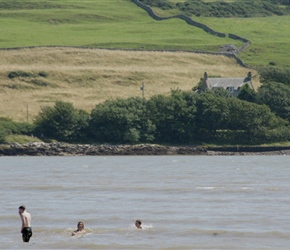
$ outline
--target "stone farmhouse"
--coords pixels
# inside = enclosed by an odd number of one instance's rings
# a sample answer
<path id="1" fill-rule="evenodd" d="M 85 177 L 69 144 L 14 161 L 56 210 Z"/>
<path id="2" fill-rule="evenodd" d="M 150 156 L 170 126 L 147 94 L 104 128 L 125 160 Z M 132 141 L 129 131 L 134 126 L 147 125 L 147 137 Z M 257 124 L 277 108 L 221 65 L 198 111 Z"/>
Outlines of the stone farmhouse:
<path id="1" fill-rule="evenodd" d="M 228 91 L 229 91 L 232 96 L 237 97 L 240 92 L 241 88 L 245 85 L 248 84 L 251 89 L 254 89 L 253 86 L 251 79 L 252 77 L 251 72 L 248 72 L 248 75 L 244 78 L 215 78 L 208 77 L 208 75 L 205 71 L 201 89 L 202 91 L 209 90 L 213 90 L 217 88 L 222 88 Z"/>

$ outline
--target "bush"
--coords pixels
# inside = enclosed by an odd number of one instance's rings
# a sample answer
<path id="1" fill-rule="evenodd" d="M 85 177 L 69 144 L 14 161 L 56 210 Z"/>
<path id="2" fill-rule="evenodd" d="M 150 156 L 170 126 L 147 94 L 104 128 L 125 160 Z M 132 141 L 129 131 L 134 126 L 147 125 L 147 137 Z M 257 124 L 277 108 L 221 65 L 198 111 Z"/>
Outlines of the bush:
<path id="1" fill-rule="evenodd" d="M 44 107 L 38 115 L 35 120 L 35 130 L 37 134 L 44 134 L 46 138 L 50 138 L 55 139 L 60 141 L 71 142 L 75 142 L 80 140 L 84 140 L 85 136 L 84 132 L 87 128 L 89 116 L 85 111 L 75 109 L 72 104 L 67 102 L 57 101 L 54 107 Z"/>
<path id="2" fill-rule="evenodd" d="M 20 71 L 12 71 L 8 73 L 8 78 L 12 79 L 18 77 L 32 77 L 36 76 L 34 74 L 30 72 Z"/>
<path id="3" fill-rule="evenodd" d="M 33 79 L 32 81 L 31 79 L 31 83 L 35 85 L 43 87 L 46 87 L 50 84 L 48 82 L 41 80 L 37 79 Z"/>
<path id="4" fill-rule="evenodd" d="M 0 127 L 0 143 L 4 143 L 5 141 L 6 134 L 5 133 L 3 130 L 2 131 Z"/>
<path id="5" fill-rule="evenodd" d="M 286 85 L 290 86 L 290 71 L 288 68 L 270 67 L 261 67 L 258 71 L 260 75 L 261 81 L 261 82 L 265 83 L 270 82 L 277 82 L 282 83 Z"/>
<path id="6" fill-rule="evenodd" d="M 171 9 L 176 8 L 181 11 L 187 15 L 203 16 L 208 17 L 242 17 L 246 18 L 251 17 L 256 17 L 276 15 L 286 15 L 290 14 L 289 4 L 289 0 L 281 0 L 245 1 L 234 1 L 232 2 L 216 1 L 190 0 L 179 2 L 175 5 L 168 0 L 140 0 L 145 4 L 153 7 L 157 7 L 163 9 Z M 285 5 L 282 9 L 280 5 Z"/>
<path id="7" fill-rule="evenodd" d="M 175 8 L 175 5 L 166 0 L 141 0 L 139 1 L 146 5 L 153 7 L 157 7 L 162 9 L 165 10 L 171 9 Z"/>
<path id="8" fill-rule="evenodd" d="M 2 144 L 5 140 L 5 137 L 9 135 L 29 135 L 33 134 L 34 128 L 34 124 L 24 123 L 15 122 L 8 118 L 6 118 L 0 117 L 0 142 L 2 142 Z"/>
<path id="9" fill-rule="evenodd" d="M 45 78 L 49 75 L 44 71 L 41 71 L 37 74 L 40 76 Z"/>
<path id="10" fill-rule="evenodd" d="M 127 143 L 150 142 L 154 140 L 155 127 L 151 121 L 148 117 L 146 113 L 146 100 L 139 98 L 130 98 L 126 100 L 124 99 L 120 99 L 113 101 L 106 101 L 105 103 L 97 105 L 91 114 L 90 126 L 90 130 L 95 141 L 99 142 L 120 143 Z"/>

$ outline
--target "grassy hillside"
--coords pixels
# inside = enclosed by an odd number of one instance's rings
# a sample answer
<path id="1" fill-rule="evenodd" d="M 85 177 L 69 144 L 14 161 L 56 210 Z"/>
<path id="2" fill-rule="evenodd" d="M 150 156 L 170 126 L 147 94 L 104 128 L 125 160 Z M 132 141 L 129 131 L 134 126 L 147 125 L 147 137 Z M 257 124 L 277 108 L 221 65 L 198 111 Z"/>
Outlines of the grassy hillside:
<path id="1" fill-rule="evenodd" d="M 76 107 L 90 111 L 98 102 L 119 97 L 141 96 L 140 85 L 145 82 L 145 98 L 156 94 L 169 93 L 171 88 L 191 89 L 199 80 L 205 71 L 212 75 L 226 77 L 244 77 L 249 70 L 238 66 L 234 60 L 225 57 L 186 53 L 109 51 L 105 50 L 69 48 L 34 48 L 36 49 L 0 50 L 0 116 L 7 116 L 19 121 L 26 121 L 28 112 L 29 122 L 39 112 L 41 106 L 52 105 L 56 100 L 71 101 Z M 30 46 L 79 46 L 95 48 L 129 48 L 161 50 L 172 49 L 218 51 L 222 45 L 233 44 L 239 47 L 243 43 L 231 39 L 213 36 L 178 19 L 172 19 L 164 21 L 156 21 L 149 17 L 147 13 L 128 0 L 89 0 L 83 1 L 61 0 L 57 1 L 51 0 L 12 1 L 0 0 L 0 23 L 2 34 L 0 41 L 0 48 L 10 48 Z M 289 65 L 289 50 L 290 36 L 288 26 L 290 16 L 264 18 L 234 19 L 202 18 L 193 18 L 197 21 L 203 23 L 220 32 L 236 34 L 252 40 L 252 46 L 245 52 L 240 55 L 249 65 L 268 64 L 271 60 L 282 66 Z M 21 71 L 28 74 L 9 79 L 8 73 Z M 158 9 L 160 15 L 173 14 Z M 254 85 L 259 86 L 259 80 L 255 78 Z"/>
<path id="2" fill-rule="evenodd" d="M 46 0 L 12 1 L 0 0 L 0 20 L 1 32 L 6 35 L 0 38 L 0 48 L 5 48 L 29 46 L 42 46 L 51 45 L 74 46 L 85 46 L 103 48 L 127 48 L 150 49 L 197 49 L 211 51 L 218 51 L 221 45 L 233 43 L 238 46 L 242 44 L 227 38 L 221 38 L 207 34 L 202 30 L 188 25 L 182 20 L 174 19 L 163 22 L 159 22 L 150 18 L 146 12 L 138 7 L 129 0 L 92 0 L 80 1 L 62 0 L 58 1 Z"/>
<path id="3" fill-rule="evenodd" d="M 248 49 L 239 55 L 240 58 L 250 66 L 268 65 L 270 62 L 274 62 L 278 66 L 282 66 L 290 67 L 290 52 L 288 48 L 290 47 L 290 31 L 289 27 L 290 19 L 290 15 L 280 16 L 274 16 L 249 18 L 226 18 L 202 17 L 190 16 L 196 21 L 205 24 L 215 30 L 221 32 L 228 34 L 228 33 L 232 33 L 250 40 L 252 44 Z M 154 7 L 154 12 L 161 16 L 170 16 L 182 13 L 176 9 L 164 10 Z M 186 2 L 182 0 L 171 0 L 170 2 L 176 3 L 177 2 Z M 232 0 L 227 2 L 233 2 Z"/>
<path id="4" fill-rule="evenodd" d="M 95 0 L 78 1 L 66 0 L 55 1 L 49 0 L 12 1 L 0 0 L 0 22 L 2 34 L 0 41 L 0 48 L 5 48 L 29 46 L 84 46 L 102 48 L 116 48 L 161 49 L 181 49 L 213 51 L 219 51 L 221 46 L 227 44 L 233 44 L 240 48 L 243 43 L 227 38 L 221 38 L 207 34 L 203 30 L 187 25 L 184 21 L 177 19 L 162 21 L 156 21 L 150 18 L 146 12 L 138 7 L 129 0 L 109 0 L 105 1 Z M 246 63 L 253 66 L 262 65 L 267 65 L 272 62 L 279 66 L 289 66 L 290 28 L 289 30 L 290 16 L 272 16 L 260 18 L 216 18 L 192 17 L 197 21 L 205 24 L 219 32 L 233 33 L 246 38 L 252 42 L 252 46 L 244 52 L 240 56 Z M 157 13 L 164 16 L 178 14 L 177 10 L 170 10 L 166 11 L 154 8 Z M 171 0 L 175 3 L 183 1 Z"/>
<path id="5" fill-rule="evenodd" d="M 215 28 L 223 27 L 221 31 L 228 33 L 233 33 L 246 38 L 252 42 L 251 46 L 245 51 L 238 56 L 248 64 L 253 66 L 262 65 L 267 65 L 271 62 L 275 62 L 277 66 L 283 66 L 290 67 L 290 53 L 289 49 L 290 45 L 290 31 L 289 26 L 290 20 L 290 16 L 270 16 L 272 17 L 256 18 L 240 18 L 230 19 L 222 18 L 224 19 L 214 18 L 201 18 L 197 20 Z"/>
<path id="6" fill-rule="evenodd" d="M 169 94 L 171 89 L 179 88 L 183 90 L 189 90 L 198 83 L 206 70 L 210 76 L 233 77 L 242 77 L 247 75 L 248 69 L 238 66 L 234 60 L 223 56 L 204 55 L 191 53 L 116 51 L 93 49 L 67 48 L 37 48 L 33 49 L 7 50 L 0 51 L 0 105 L 0 116 L 9 117 L 17 121 L 26 121 L 28 116 L 30 123 L 40 110 L 41 106 L 53 105 L 56 100 L 61 100 L 71 102 L 78 108 L 90 111 L 94 108 L 96 104 L 108 99 L 114 99 L 118 97 L 125 98 L 133 96 L 143 96 L 139 86 L 145 83 L 145 98 L 158 94 Z M 256 72 L 252 70 L 255 88 L 260 84 Z"/>

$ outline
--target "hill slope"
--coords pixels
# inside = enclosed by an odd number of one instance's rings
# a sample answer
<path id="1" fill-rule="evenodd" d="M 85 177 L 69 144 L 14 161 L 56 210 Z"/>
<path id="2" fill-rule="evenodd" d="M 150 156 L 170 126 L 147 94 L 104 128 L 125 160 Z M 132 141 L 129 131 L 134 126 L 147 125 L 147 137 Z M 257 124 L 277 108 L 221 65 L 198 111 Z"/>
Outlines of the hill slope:
<path id="1" fill-rule="evenodd" d="M 138 7 L 129 0 L 117 0 L 97 1 L 93 0 L 79 1 L 68 1 L 62 0 L 58 1 L 44 0 L 17 1 L 9 2 L 5 0 L 0 0 L 0 22 L 2 34 L 6 34 L 0 40 L 0 48 L 7 48 L 29 46 L 80 46 L 104 48 L 127 48 L 150 49 L 182 49 L 214 51 L 218 51 L 222 45 L 233 43 L 238 47 L 243 43 L 227 38 L 222 38 L 211 35 L 196 27 L 190 26 L 181 20 L 168 20 L 164 22 L 159 22 L 154 20 L 143 10 Z"/>
<path id="2" fill-rule="evenodd" d="M 0 70 L 0 116 L 10 117 L 18 121 L 27 121 L 27 105 L 28 109 L 29 122 L 40 110 L 41 106 L 53 105 L 56 100 L 71 101 L 75 107 L 90 111 L 96 104 L 108 99 L 123 98 L 134 96 L 142 96 L 140 86 L 145 83 L 145 98 L 158 94 L 169 94 L 171 89 L 179 88 L 183 90 L 189 90 L 198 83 L 206 70 L 209 75 L 225 77 L 241 77 L 246 76 L 249 70 L 238 65 L 234 59 L 222 56 L 208 55 L 180 52 L 154 52 L 116 51 L 93 49 L 69 48 L 37 48 L 33 49 L 7 50 L 0 51 L 0 62 L 2 66 Z M 258 78 L 254 78 L 255 88 L 260 84 Z M 252 70 L 254 77 L 256 72 Z"/>

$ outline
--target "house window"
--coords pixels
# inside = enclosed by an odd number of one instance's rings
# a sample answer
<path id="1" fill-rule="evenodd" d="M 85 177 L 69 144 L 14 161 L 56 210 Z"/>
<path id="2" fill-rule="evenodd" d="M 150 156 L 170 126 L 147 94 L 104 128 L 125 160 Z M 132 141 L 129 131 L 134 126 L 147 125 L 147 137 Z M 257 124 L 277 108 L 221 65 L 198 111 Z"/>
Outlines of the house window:
<path id="1" fill-rule="evenodd" d="M 232 86 L 228 86 L 226 89 L 231 93 L 235 92 L 234 91 L 234 87 Z"/>

